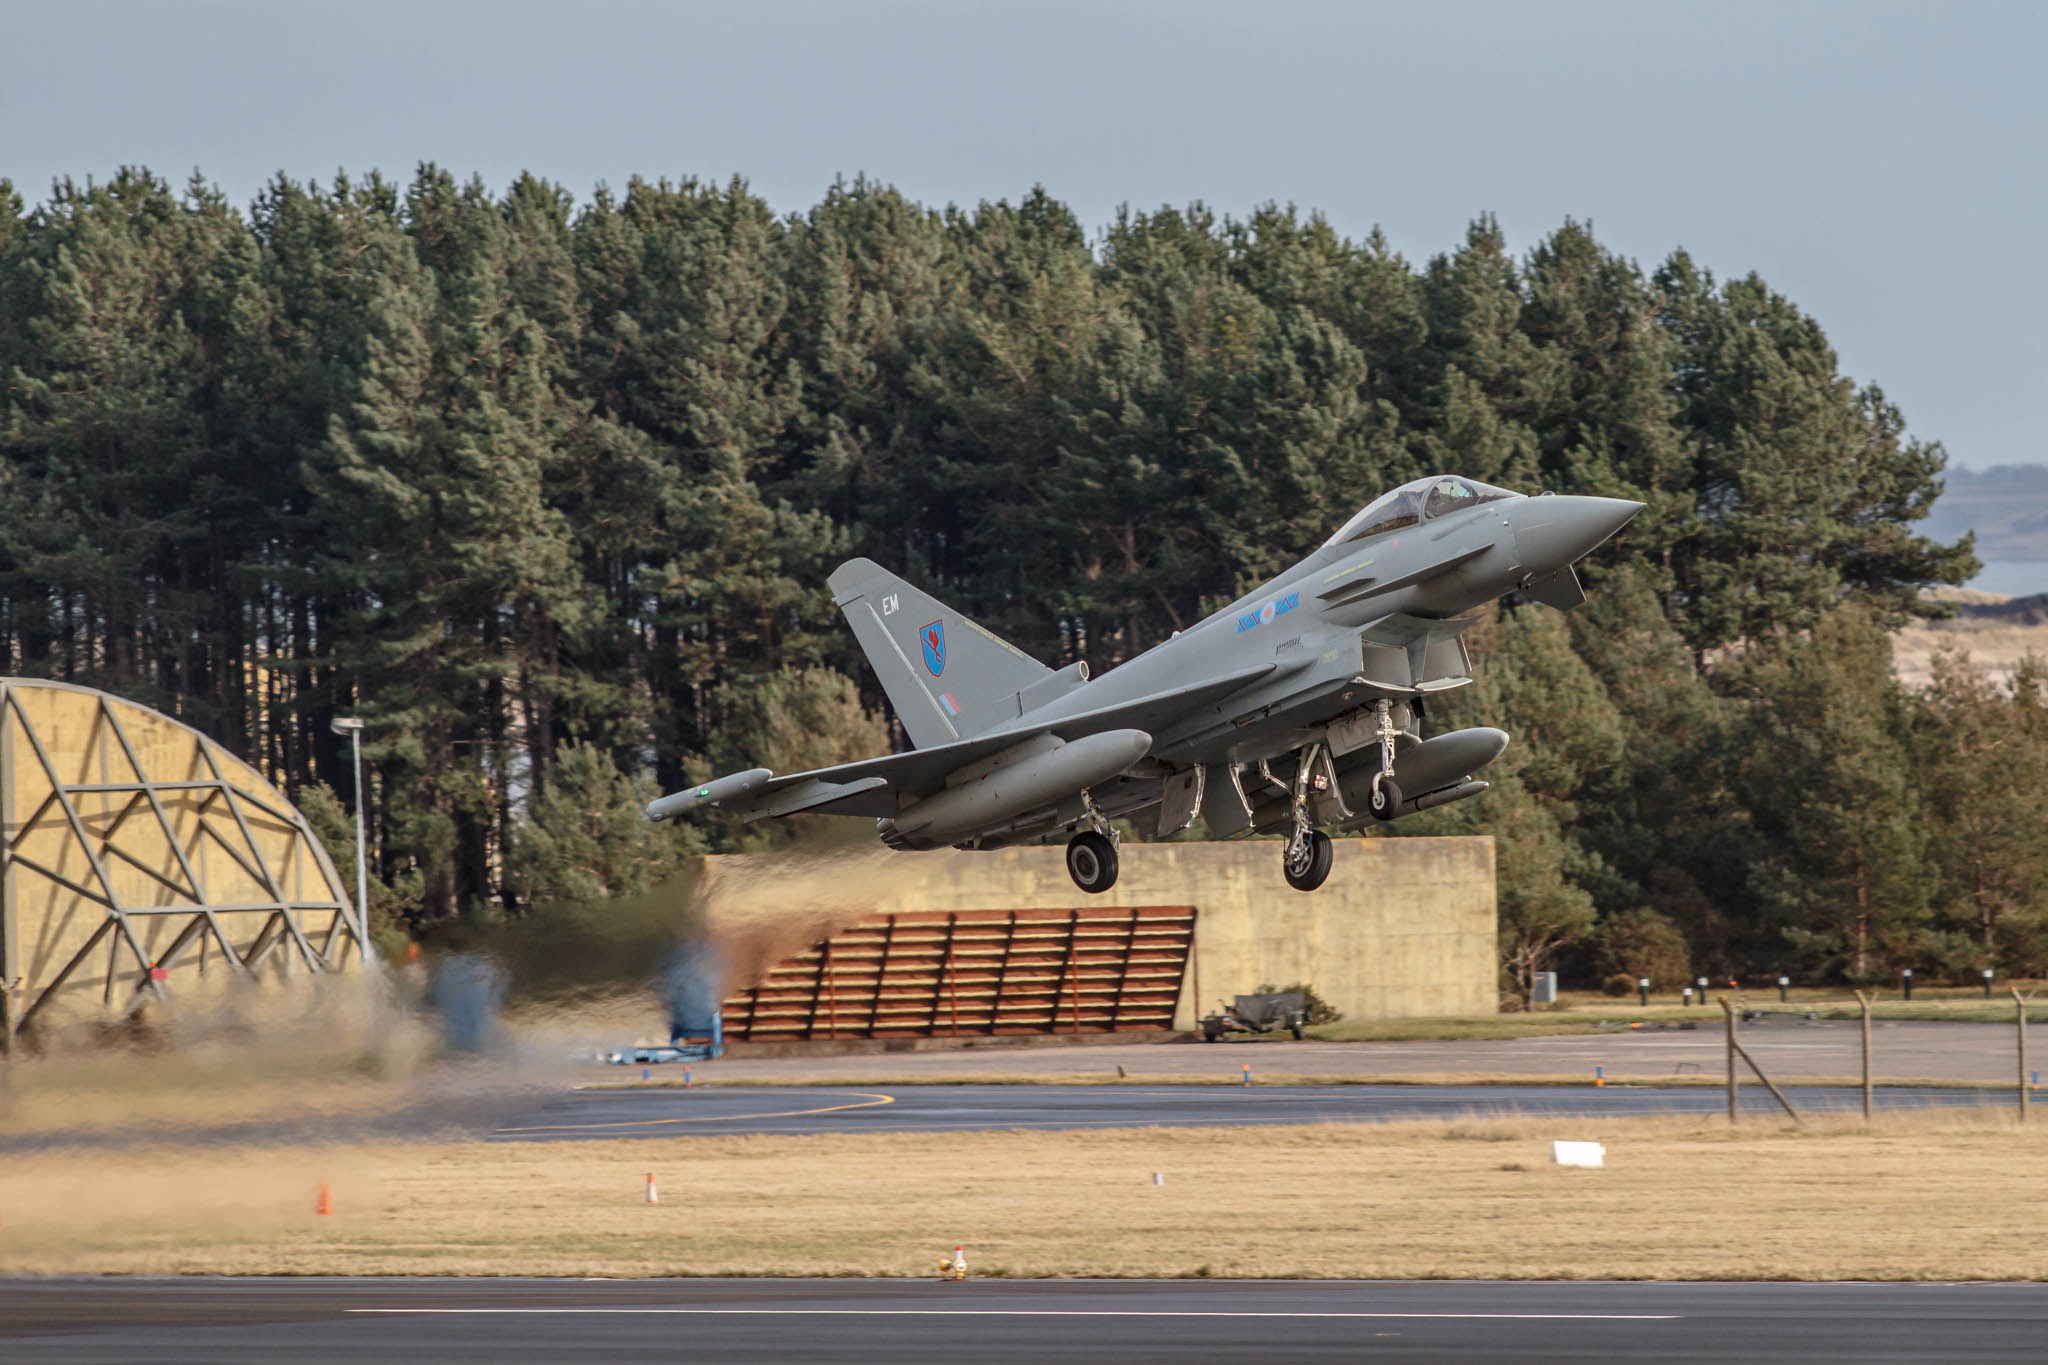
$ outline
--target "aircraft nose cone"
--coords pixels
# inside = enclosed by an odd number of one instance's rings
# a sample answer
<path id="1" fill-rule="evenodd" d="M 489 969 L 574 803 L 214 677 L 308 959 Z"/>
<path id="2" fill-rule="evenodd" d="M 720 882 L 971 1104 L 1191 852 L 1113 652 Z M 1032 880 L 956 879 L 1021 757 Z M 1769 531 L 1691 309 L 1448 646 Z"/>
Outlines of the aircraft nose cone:
<path id="1" fill-rule="evenodd" d="M 1615 534 L 1644 507 L 1643 503 L 1621 499 L 1576 495 L 1534 497 L 1523 500 L 1514 509 L 1513 527 L 1521 564 L 1529 572 L 1546 573 L 1572 565 Z"/>

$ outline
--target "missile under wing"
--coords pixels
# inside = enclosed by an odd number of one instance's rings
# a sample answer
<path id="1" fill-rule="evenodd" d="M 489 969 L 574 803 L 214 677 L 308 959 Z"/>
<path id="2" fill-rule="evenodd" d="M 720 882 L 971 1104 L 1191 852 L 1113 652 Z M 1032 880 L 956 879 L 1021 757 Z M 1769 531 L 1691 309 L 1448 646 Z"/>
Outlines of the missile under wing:
<path id="1" fill-rule="evenodd" d="M 869 559 L 847 561 L 828 580 L 843 613 L 914 747 L 907 752 L 786 776 L 761 766 L 652 802 L 650 818 L 670 818 L 704 805 L 734 810 L 750 821 L 810 812 L 874 818 L 880 839 L 895 849 L 994 848 L 1066 835 L 1069 873 L 1085 892 L 1107 891 L 1117 875 L 1115 818 L 1146 820 L 1162 836 L 1203 818 L 1212 834 L 1286 833 L 1283 876 L 1304 891 L 1326 880 L 1334 850 L 1325 828 L 1351 829 L 1479 794 L 1488 785 L 1474 776 L 1503 751 L 1509 736 L 1485 726 L 1423 738 L 1427 697 L 1468 683 L 1471 664 L 1462 639 L 1473 608 L 1512 592 L 1566 610 L 1584 599 L 1573 565 L 1620 530 L 1642 504 L 1604 497 L 1526 496 L 1452 475 L 1407 483 L 1367 505 L 1303 561 L 1192 627 L 1095 679 L 1083 663 L 1054 670 Z"/>

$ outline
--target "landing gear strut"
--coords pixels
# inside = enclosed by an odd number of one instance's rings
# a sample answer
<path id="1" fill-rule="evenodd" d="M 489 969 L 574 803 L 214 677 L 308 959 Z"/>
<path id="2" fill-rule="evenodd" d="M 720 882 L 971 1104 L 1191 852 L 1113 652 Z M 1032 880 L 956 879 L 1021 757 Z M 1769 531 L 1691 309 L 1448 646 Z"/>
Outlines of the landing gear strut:
<path id="1" fill-rule="evenodd" d="M 1107 836 L 1090 829 L 1077 835 L 1066 846 L 1066 863 L 1070 876 L 1080 890 L 1089 894 L 1101 894 L 1111 889 L 1117 880 L 1119 865 L 1116 847 Z"/>
<path id="2" fill-rule="evenodd" d="M 1393 725 L 1391 701 L 1382 697 L 1375 704 L 1378 722 L 1377 737 L 1381 751 L 1381 766 L 1373 778 L 1368 806 L 1370 812 L 1377 820 L 1386 821 L 1394 818 L 1403 799 L 1399 788 L 1392 776 L 1395 757 L 1395 739 L 1399 732 Z"/>
<path id="3" fill-rule="evenodd" d="M 1308 744 L 1297 756 L 1296 773 L 1290 794 L 1293 831 L 1283 853 L 1283 874 L 1289 886 L 1302 891 L 1316 890 L 1327 878 L 1333 865 L 1334 849 L 1329 837 L 1313 827 L 1308 810 L 1308 797 L 1312 775 L 1323 754 L 1321 742 Z"/>

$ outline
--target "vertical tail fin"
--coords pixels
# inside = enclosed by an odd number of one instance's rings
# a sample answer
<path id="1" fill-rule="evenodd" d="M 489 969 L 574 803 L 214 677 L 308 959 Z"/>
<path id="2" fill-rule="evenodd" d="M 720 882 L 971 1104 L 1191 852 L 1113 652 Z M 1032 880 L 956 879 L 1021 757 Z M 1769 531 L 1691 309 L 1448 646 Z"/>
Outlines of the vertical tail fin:
<path id="1" fill-rule="evenodd" d="M 1017 694 L 1053 671 L 962 615 L 863 557 L 843 563 L 828 579 L 835 599 L 915 746 L 928 747 L 981 733 L 1019 715 Z"/>

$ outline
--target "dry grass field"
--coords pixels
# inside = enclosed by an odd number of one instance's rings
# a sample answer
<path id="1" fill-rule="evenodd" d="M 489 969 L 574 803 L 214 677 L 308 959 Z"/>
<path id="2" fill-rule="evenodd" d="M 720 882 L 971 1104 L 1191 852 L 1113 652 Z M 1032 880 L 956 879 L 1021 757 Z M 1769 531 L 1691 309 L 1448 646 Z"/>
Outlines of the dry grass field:
<path id="1" fill-rule="evenodd" d="M 690 1082 L 697 1088 L 812 1088 L 880 1090 L 928 1086 L 1125 1086 L 1138 1087 L 1235 1085 L 1230 1074 L 1073 1071 L 1046 1073 L 946 1072 L 912 1075 L 886 1073 L 785 1079 L 745 1077 Z M 1472 1071 L 1319 1074 L 1261 1071 L 1254 1082 L 1261 1088 L 1340 1086 L 1473 1086 L 1582 1087 L 1590 1083 L 1587 1073 L 1494 1072 Z M 1631 1072 L 1606 1080 L 1608 1087 L 1719 1089 L 1726 1083 L 1722 1074 L 1694 1072 L 1656 1074 Z M 2013 1081 L 1945 1078 L 1886 1077 L 1873 1083 L 1876 1089 L 1976 1090 L 2007 1097 L 2014 1093 Z M 584 1084 L 579 1089 L 627 1091 L 686 1088 L 682 1080 L 667 1079 Z M 1844 1075 L 1799 1075 L 1787 1084 L 1839 1088 L 1860 1087 L 1860 1076 Z M 1754 1097 L 1756 1083 L 1745 1074 L 1744 1087 Z"/>
<path id="2" fill-rule="evenodd" d="M 2020 599 L 1965 589 L 1934 589 L 1925 594 L 1932 599 L 1956 604 L 1959 613 L 1949 620 L 1911 623 L 1893 634 L 1893 672 L 1903 684 L 1919 688 L 1931 682 L 1933 656 L 1941 649 L 1959 647 L 1967 651 L 1974 662 L 2001 680 L 2008 678 L 2028 653 L 2048 655 L 2048 622 L 2043 622 L 2040 597 Z"/>
<path id="3" fill-rule="evenodd" d="M 1708 1006 L 1686 1006 L 1666 993 L 1644 1007 L 1634 995 L 1611 997 L 1588 991 L 1563 991 L 1557 1004 L 1528 1012 L 1477 1016 L 1340 1021 L 1310 1028 L 1310 1037 L 1335 1042 L 1384 1042 L 1486 1040 L 1629 1032 L 1631 1027 L 1690 1022 L 1717 1028 L 1722 1017 L 1717 1000 L 1724 994 L 1741 1009 L 1840 1020 L 1857 1020 L 1862 1012 L 1852 990 L 1844 987 L 1794 986 L 1783 1003 L 1768 979 L 1752 981 L 1747 989 L 1714 987 Z M 1987 999 L 1979 986 L 1935 986 L 1922 981 L 1910 1002 L 1894 987 L 1874 992 L 1874 1020 L 2010 1023 L 2016 1010 L 2008 992 L 2015 987 L 2031 997 L 2043 991 L 2048 982 L 2025 978 L 1998 978 L 1993 996 Z M 1227 1036 L 1225 1044 L 1254 1046 L 1283 1041 L 1287 1034 Z M 2048 1023 L 2048 993 L 2028 1003 L 2029 1022 Z"/>
<path id="4" fill-rule="evenodd" d="M 982 1275 L 1885 1279 L 2048 1279 L 2040 1174 L 2048 1155 L 2048 1126 L 1987 1110 L 1786 1126 L 1696 1119 L 1514 1120 L 1265 1129 L 732 1138 L 630 1142 L 205 1151 L 159 1149 L 15 1155 L 0 1164 L 0 1272 L 606 1275 L 925 1275 L 957 1241 Z M 1606 1170 L 1559 1169 L 1550 1162 L 1550 1139 L 1596 1138 L 1609 1146 Z M 313 1211 L 320 1182 L 332 1188 L 333 1214 Z M 662 1202 L 645 1204 L 643 1178 L 654 1173 Z"/>

